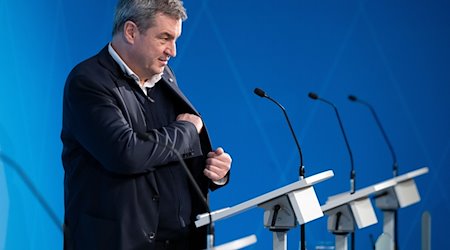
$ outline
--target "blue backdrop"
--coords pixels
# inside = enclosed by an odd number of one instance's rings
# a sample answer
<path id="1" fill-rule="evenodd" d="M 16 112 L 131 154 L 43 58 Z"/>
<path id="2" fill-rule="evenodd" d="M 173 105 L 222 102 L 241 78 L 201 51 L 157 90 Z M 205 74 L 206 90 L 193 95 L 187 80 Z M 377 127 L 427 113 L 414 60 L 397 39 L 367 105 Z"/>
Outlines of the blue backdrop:
<path id="1" fill-rule="evenodd" d="M 422 199 L 420 203 L 400 210 L 400 248 L 405 249 L 420 249 L 420 216 L 425 211 L 430 211 L 432 218 L 432 243 L 435 248 L 447 246 L 450 204 L 449 194 L 450 130 L 450 2 L 443 0 L 419 1 L 375 1 L 355 0 L 341 1 L 325 0 L 321 1 L 275 0 L 249 1 L 194 0 L 184 2 L 189 15 L 178 43 L 178 56 L 171 61 L 181 87 L 201 112 L 212 136 L 214 146 L 222 146 L 232 154 L 234 160 L 231 184 L 211 195 L 213 209 L 234 205 L 297 180 L 299 159 L 294 142 L 281 112 L 275 105 L 254 95 L 253 88 L 260 87 L 281 102 L 287 109 L 303 150 L 307 176 L 331 169 L 336 173 L 333 178 L 315 186 L 321 204 L 325 203 L 327 197 L 348 190 L 350 160 L 332 108 L 307 98 L 307 93 L 313 91 L 334 102 L 339 108 L 354 156 L 358 189 L 392 177 L 390 154 L 374 121 L 366 107 L 349 102 L 346 95 L 354 94 L 374 105 L 398 156 L 400 174 L 428 165 L 431 172 L 418 178 L 417 183 Z M 62 91 L 66 75 L 75 64 L 99 51 L 110 39 L 112 16 L 116 1 L 60 0 L 25 1 L 0 0 L 0 22 L 2 26 L 0 66 L 0 152 L 16 161 L 59 220 L 63 219 L 63 172 L 60 156 L 62 146 L 60 140 Z M 51 218 L 15 168 L 5 160 L 0 160 L 0 249 L 62 249 L 62 233 Z M 271 249 L 272 236 L 262 225 L 263 209 L 256 208 L 229 219 L 217 223 L 217 242 L 222 243 L 251 234 L 257 234 L 258 243 L 248 249 Z M 333 241 L 333 237 L 326 229 L 326 216 L 307 224 L 307 245 L 310 250 L 321 241 Z M 370 234 L 377 238 L 383 226 L 379 223 L 357 232 L 357 249 L 370 249 Z M 289 249 L 298 249 L 299 228 L 289 232 Z M 379 222 L 383 217 L 377 212 Z"/>

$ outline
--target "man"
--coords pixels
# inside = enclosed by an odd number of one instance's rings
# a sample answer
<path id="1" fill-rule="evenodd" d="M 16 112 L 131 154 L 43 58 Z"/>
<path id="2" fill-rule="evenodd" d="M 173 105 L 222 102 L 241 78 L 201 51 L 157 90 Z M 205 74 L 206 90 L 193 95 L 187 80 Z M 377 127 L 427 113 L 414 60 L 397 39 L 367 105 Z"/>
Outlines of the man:
<path id="1" fill-rule="evenodd" d="M 63 145 L 62 159 L 65 170 L 65 212 L 64 249 L 201 249 L 205 247 L 205 229 L 195 229 L 194 221 L 197 214 L 205 212 L 205 208 L 189 182 L 187 175 L 172 149 L 180 152 L 205 196 L 209 188 L 213 190 L 227 183 L 232 158 L 222 148 L 212 149 L 207 132 L 198 113 L 178 88 L 176 80 L 167 64 L 170 58 L 176 56 L 176 40 L 180 36 L 182 23 L 187 18 L 181 0 L 119 0 L 115 15 L 112 41 L 98 54 L 76 66 L 68 76 L 64 92 L 63 109 L 63 126 L 61 134 Z"/>

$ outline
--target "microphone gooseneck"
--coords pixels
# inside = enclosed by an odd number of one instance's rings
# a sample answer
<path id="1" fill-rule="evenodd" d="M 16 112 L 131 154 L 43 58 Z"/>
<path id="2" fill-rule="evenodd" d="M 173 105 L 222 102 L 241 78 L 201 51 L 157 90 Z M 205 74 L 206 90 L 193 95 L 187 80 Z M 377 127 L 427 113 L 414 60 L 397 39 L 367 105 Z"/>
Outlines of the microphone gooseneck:
<path id="1" fill-rule="evenodd" d="M 319 100 L 333 107 L 334 110 L 342 133 L 344 138 L 345 142 L 350 158 L 351 167 L 350 178 L 350 192 L 353 193 L 355 192 L 355 177 L 356 175 L 354 167 L 353 155 L 351 150 L 349 144 L 339 113 L 337 107 L 331 102 L 318 96 L 316 93 L 310 92 L 308 95 L 311 99 L 315 100 Z"/>
<path id="2" fill-rule="evenodd" d="M 266 94 L 266 92 L 259 88 L 255 88 L 254 91 L 255 94 L 263 98 L 266 98 L 270 100 L 276 104 L 283 112 L 291 132 L 298 150 L 300 159 L 299 176 L 302 180 L 305 176 L 305 171 L 303 163 L 303 157 L 300 145 L 291 124 L 286 111 L 284 107 L 277 101 Z M 305 224 L 301 224 L 303 225 L 300 225 L 300 240 L 301 238 L 300 249 L 302 250 L 306 250 L 306 229 Z"/>
<path id="3" fill-rule="evenodd" d="M 170 151 L 175 154 L 187 175 L 190 182 L 198 196 L 202 202 L 207 211 L 209 219 L 208 230 L 208 244 L 207 249 L 213 248 L 214 244 L 214 224 L 212 220 L 211 210 L 207 201 L 195 179 L 192 175 L 189 169 L 181 155 L 178 150 L 169 146 L 169 145 L 164 144 L 150 136 L 149 134 L 145 133 L 136 133 L 137 137 L 141 139 L 146 141 L 150 141 L 169 150 Z"/>
<path id="4" fill-rule="evenodd" d="M 302 180 L 305 176 L 305 172 L 303 162 L 303 157 L 301 148 L 297 138 L 285 109 L 279 102 L 267 95 L 266 92 L 259 88 L 255 88 L 254 91 L 255 94 L 263 98 L 267 98 L 268 99 L 275 103 L 283 112 L 293 137 L 297 148 L 299 153 L 300 161 L 299 175 Z"/>
<path id="5" fill-rule="evenodd" d="M 353 95 L 348 95 L 348 99 L 353 102 L 357 102 L 364 105 L 369 108 L 381 132 L 386 143 L 387 144 L 391 154 L 393 162 L 392 170 L 394 178 L 398 176 L 398 164 L 396 155 L 392 145 L 376 113 L 374 108 L 369 103 L 365 101 L 360 99 Z M 400 249 L 399 248 L 398 231 L 398 214 L 396 210 L 394 213 L 394 246 L 396 250 Z"/>
<path id="6" fill-rule="evenodd" d="M 353 95 L 349 95 L 348 98 L 350 101 L 357 102 L 364 105 L 368 107 L 372 114 L 377 124 L 390 151 L 393 161 L 393 169 L 392 167 L 393 175 L 394 177 L 398 176 L 398 164 L 396 155 L 392 145 L 382 125 L 378 116 L 375 111 L 375 110 L 372 105 L 371 105 L 365 101 L 362 100 Z"/>
<path id="7" fill-rule="evenodd" d="M 307 95 L 312 99 L 315 100 L 319 100 L 332 106 L 334 110 L 340 126 L 341 131 L 343 135 L 345 142 L 350 158 L 351 167 L 350 176 L 350 192 L 352 195 L 355 191 L 355 179 L 356 175 L 355 173 L 353 157 L 344 128 L 338 111 L 336 106 L 331 102 L 325 99 L 319 97 L 316 93 L 311 92 Z M 351 232 L 351 250 L 355 250 L 355 232 Z"/>

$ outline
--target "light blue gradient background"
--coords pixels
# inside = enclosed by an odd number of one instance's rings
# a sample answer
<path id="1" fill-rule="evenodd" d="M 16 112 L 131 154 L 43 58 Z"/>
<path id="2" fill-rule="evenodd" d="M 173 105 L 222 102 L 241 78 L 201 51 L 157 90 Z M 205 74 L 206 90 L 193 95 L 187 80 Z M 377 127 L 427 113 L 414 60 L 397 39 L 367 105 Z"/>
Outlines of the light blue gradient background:
<path id="1" fill-rule="evenodd" d="M 366 1 L 362 0 L 332 1 L 267 0 L 249 1 L 192 0 L 185 3 L 189 16 L 178 44 L 178 56 L 171 61 L 181 87 L 201 112 L 211 134 L 214 146 L 222 146 L 232 154 L 234 162 L 231 184 L 211 195 L 213 209 L 234 205 L 297 180 L 299 155 L 281 111 L 270 101 L 259 98 L 252 93 L 255 87 L 260 87 L 286 107 L 303 150 L 307 176 L 330 169 L 334 170 L 336 177 L 315 186 L 320 202 L 324 203 L 328 196 L 347 191 L 350 161 L 332 108 L 308 99 L 307 93 L 313 91 L 334 102 L 339 107 L 354 155 L 358 189 L 392 177 L 390 154 L 374 121 L 366 107 L 349 102 L 346 98 L 348 94 L 354 94 L 374 105 L 397 153 L 401 174 L 428 165 L 431 172 L 416 179 L 423 200 L 419 203 L 400 210 L 400 249 L 420 249 L 420 216 L 427 209 L 432 215 L 432 243 L 434 248 L 447 246 L 450 204 L 449 196 L 450 160 L 450 1 Z M 60 158 L 62 146 L 60 140 L 62 91 L 66 75 L 75 64 L 99 51 L 110 39 L 112 16 L 116 1 L 68 1 L 58 0 L 24 1 L 0 0 L 0 22 L 2 26 L 0 44 L 0 151 L 17 161 L 62 221 L 63 215 L 63 171 Z M 0 249 L 62 249 L 62 234 L 15 171 L 4 162 L 0 162 Z M 218 244 L 252 234 L 257 234 L 258 243 L 248 249 L 271 249 L 272 236 L 262 225 L 263 210 L 256 208 L 230 219 L 216 223 Z M 307 245 L 310 250 L 320 241 L 333 241 L 333 237 L 326 229 L 326 216 L 307 224 Z M 380 223 L 357 232 L 357 249 L 371 249 L 369 235 L 379 236 L 383 228 Z M 298 249 L 299 228 L 289 232 L 289 249 Z"/>

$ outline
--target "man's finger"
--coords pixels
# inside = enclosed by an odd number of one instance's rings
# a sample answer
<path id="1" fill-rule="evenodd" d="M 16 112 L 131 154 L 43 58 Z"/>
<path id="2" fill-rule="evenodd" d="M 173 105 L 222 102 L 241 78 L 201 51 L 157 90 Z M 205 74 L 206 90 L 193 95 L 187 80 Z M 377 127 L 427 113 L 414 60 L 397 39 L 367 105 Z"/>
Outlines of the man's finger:
<path id="1" fill-rule="evenodd" d="M 218 147 L 215 151 L 216 155 L 219 155 L 224 153 L 224 151 L 222 147 Z"/>

